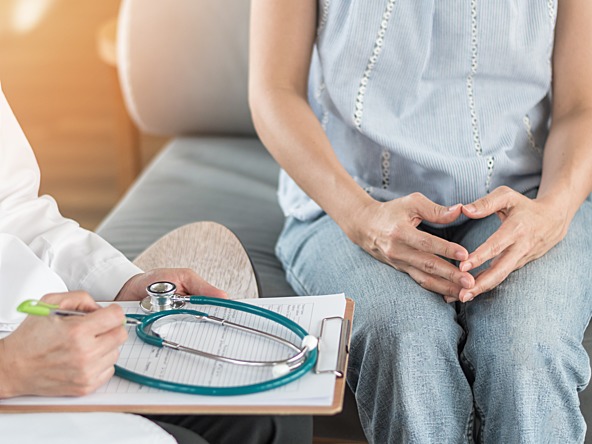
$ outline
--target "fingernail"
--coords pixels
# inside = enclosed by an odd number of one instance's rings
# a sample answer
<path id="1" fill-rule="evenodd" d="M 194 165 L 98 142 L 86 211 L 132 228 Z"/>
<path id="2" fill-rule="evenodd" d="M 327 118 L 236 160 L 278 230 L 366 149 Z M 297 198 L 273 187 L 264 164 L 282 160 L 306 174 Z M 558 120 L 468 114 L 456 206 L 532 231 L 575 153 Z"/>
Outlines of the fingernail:
<path id="1" fill-rule="evenodd" d="M 464 301 L 465 303 L 471 301 L 472 301 L 475 296 L 472 293 L 468 292 L 465 295 Z"/>
<path id="2" fill-rule="evenodd" d="M 461 285 L 465 288 L 471 288 L 473 285 L 472 280 L 469 278 L 465 276 L 460 279 Z"/>
<path id="3" fill-rule="evenodd" d="M 474 205 L 470 204 L 469 205 L 465 205 L 464 208 L 467 212 L 471 213 L 475 213 L 477 210 L 477 209 Z"/>
<path id="4" fill-rule="evenodd" d="M 460 270 L 464 272 L 469 271 L 473 266 L 471 262 L 465 262 L 460 266 Z"/>
<path id="5" fill-rule="evenodd" d="M 457 204 L 448 208 L 448 212 L 453 212 L 457 210 L 461 205 L 462 204 Z"/>
<path id="6" fill-rule="evenodd" d="M 455 254 L 455 258 L 459 260 L 464 260 L 467 256 L 466 252 L 461 251 L 457 251 Z"/>
<path id="7" fill-rule="evenodd" d="M 451 304 L 449 303 L 455 302 L 456 299 L 452 297 L 449 296 L 445 296 L 444 299 L 446 303 Z"/>

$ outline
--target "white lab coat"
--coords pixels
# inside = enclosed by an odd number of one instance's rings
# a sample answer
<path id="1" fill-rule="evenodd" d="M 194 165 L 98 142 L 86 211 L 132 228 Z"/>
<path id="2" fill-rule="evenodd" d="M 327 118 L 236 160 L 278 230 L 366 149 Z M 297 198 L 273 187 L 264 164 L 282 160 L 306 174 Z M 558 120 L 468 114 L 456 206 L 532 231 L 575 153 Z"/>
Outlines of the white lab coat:
<path id="1" fill-rule="evenodd" d="M 77 223 L 62 216 L 54 200 L 47 196 L 38 197 L 40 174 L 34 154 L 0 88 L 0 334 L 4 336 L 16 328 L 24 316 L 16 312 L 17 305 L 25 299 L 37 299 L 47 293 L 71 290 L 85 290 L 97 300 L 113 300 L 125 282 L 131 277 L 141 271 L 113 247 L 97 235 L 81 228 Z M 93 413 L 81 414 L 0 415 L 0 442 L 5 443 L 50 442 L 164 443 L 175 442 L 172 437 L 148 420 L 134 415 Z M 48 441 L 47 437 L 54 437 L 55 441 Z"/>

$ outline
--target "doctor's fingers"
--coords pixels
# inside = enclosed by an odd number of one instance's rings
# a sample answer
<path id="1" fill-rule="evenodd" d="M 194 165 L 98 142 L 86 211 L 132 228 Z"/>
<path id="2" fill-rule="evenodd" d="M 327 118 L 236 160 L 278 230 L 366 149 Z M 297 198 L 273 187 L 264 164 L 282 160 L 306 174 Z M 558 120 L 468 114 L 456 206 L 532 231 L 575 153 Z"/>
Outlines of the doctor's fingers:
<path id="1" fill-rule="evenodd" d="M 64 376 L 67 376 L 64 386 L 59 390 L 63 395 L 74 396 L 83 396 L 92 393 L 109 380 L 114 375 L 114 367 L 120 352 L 116 349 L 96 359 L 85 359 L 80 361 L 75 364 L 73 362 L 69 369 L 64 369 Z"/>
<path id="2" fill-rule="evenodd" d="M 145 296 L 145 288 L 153 282 L 162 281 L 168 281 L 173 283 L 177 286 L 177 290 L 180 294 L 191 295 L 200 295 L 221 298 L 228 298 L 227 294 L 222 290 L 211 285 L 194 271 L 188 268 L 157 268 L 149 271 L 143 274 L 134 276 L 130 281 L 132 285 L 140 290 L 133 290 Z M 123 294 L 118 300 L 128 299 L 127 294 Z M 121 290 L 125 292 L 127 285 Z M 132 291 L 133 287 L 128 289 Z"/>
<path id="3" fill-rule="evenodd" d="M 107 383 L 113 376 L 115 372 L 115 370 L 114 365 L 110 365 L 109 367 L 104 370 L 101 374 L 99 374 L 96 380 L 96 388 L 92 391 L 95 391 L 103 385 Z"/>
<path id="4" fill-rule="evenodd" d="M 90 332 L 86 325 L 86 319 L 74 320 L 66 319 L 62 324 L 63 326 L 61 330 L 62 335 L 60 348 L 56 348 L 56 352 L 65 355 L 64 362 L 69 363 L 73 361 L 77 363 L 69 366 L 74 367 L 79 366 L 81 369 L 91 367 L 105 356 L 117 350 L 124 343 L 127 338 L 127 332 L 122 324 L 112 329 L 97 335 Z"/>
<path id="5" fill-rule="evenodd" d="M 96 336 L 107 332 L 117 327 L 120 327 L 124 325 L 125 315 L 122 308 L 116 304 L 112 304 L 97 310 L 84 316 L 84 328 L 86 328 L 89 333 Z"/>
<path id="6" fill-rule="evenodd" d="M 122 326 L 118 326 L 113 329 L 101 334 L 96 336 L 94 345 L 96 353 L 101 355 L 117 349 L 125 343 L 128 337 L 128 333 L 126 327 Z"/>
<path id="7" fill-rule="evenodd" d="M 186 293 L 190 295 L 194 294 L 220 298 L 228 298 L 228 295 L 224 291 L 213 286 L 191 269 L 181 269 L 182 280 L 181 281 L 183 287 Z"/>
<path id="8" fill-rule="evenodd" d="M 89 294 L 83 291 L 69 291 L 71 292 L 57 293 L 53 293 L 47 294 L 40 299 L 46 303 L 59 305 L 61 309 L 82 311 L 87 312 L 94 311 L 100 307 Z"/>

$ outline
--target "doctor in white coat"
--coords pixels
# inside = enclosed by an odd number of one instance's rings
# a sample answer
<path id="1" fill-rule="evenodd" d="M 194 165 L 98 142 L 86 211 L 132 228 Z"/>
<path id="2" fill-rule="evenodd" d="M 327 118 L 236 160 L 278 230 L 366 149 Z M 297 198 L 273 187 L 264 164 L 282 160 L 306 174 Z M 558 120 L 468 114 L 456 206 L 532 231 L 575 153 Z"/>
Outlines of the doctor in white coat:
<path id="1" fill-rule="evenodd" d="M 74 221 L 62 217 L 54 200 L 47 196 L 39 196 L 40 173 L 32 150 L 0 89 L 0 399 L 23 395 L 60 396 L 79 396 L 93 392 L 113 375 L 119 347 L 127 338 L 122 310 L 116 305 L 101 309 L 94 300 L 138 300 L 144 297 L 146 285 L 159 280 L 173 281 L 181 293 L 225 297 L 224 292 L 210 285 L 189 269 L 157 269 L 145 273 L 130 262 L 118 251 L 97 235 L 82 228 Z M 105 413 L 0 415 L 0 441 L 4 443 L 48 442 L 71 443 L 175 443 L 174 438 L 153 422 L 137 415 Z M 47 302 L 58 304 L 63 308 L 91 312 L 87 316 L 66 318 L 25 317 L 15 310 L 24 299 L 42 299 Z M 263 438 L 264 428 L 257 421 L 266 421 L 270 418 L 259 417 L 248 423 L 250 428 L 258 427 L 250 438 L 247 430 L 236 423 L 245 442 L 287 442 L 278 431 L 275 439 Z M 312 435 L 310 418 L 293 422 L 300 431 L 288 442 L 307 442 L 303 436 Z M 269 423 L 267 428 L 283 430 L 289 434 L 290 422 L 283 418 L 277 423 Z M 216 425 L 216 418 L 207 417 L 207 424 Z M 231 430 L 219 420 L 218 429 Z"/>

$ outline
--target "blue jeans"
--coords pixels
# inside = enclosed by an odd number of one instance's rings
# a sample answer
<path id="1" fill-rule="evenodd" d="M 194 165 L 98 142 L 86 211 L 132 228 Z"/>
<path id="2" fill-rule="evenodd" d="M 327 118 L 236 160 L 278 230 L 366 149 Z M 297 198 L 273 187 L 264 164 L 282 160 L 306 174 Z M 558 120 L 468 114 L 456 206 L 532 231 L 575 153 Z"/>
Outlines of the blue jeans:
<path id="1" fill-rule="evenodd" d="M 576 215 L 564 240 L 541 258 L 514 272 L 498 287 L 468 303 L 446 304 L 440 296 L 423 289 L 406 274 L 376 260 L 349 240 L 327 214 L 306 223 L 289 217 L 278 243 L 276 253 L 284 265 L 288 281 L 299 294 L 326 294 L 343 292 L 356 302 L 348 382 L 355 394 L 363 427 L 370 443 L 465 443 L 474 441 L 489 443 L 580 443 L 584 441 L 586 425 L 579 408 L 578 391 L 584 389 L 590 378 L 589 358 L 581 342 L 592 313 L 592 202 L 589 197 Z M 472 252 L 500 226 L 496 215 L 479 221 L 469 221 L 457 227 L 426 230 L 460 244 Z M 474 437 L 474 418 L 479 418 L 480 426 Z"/>

